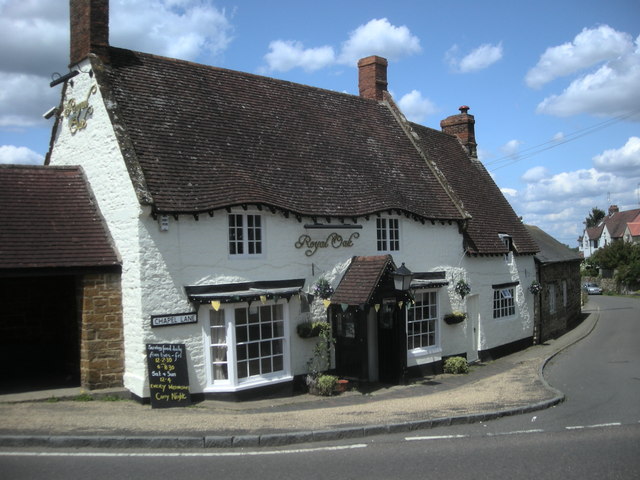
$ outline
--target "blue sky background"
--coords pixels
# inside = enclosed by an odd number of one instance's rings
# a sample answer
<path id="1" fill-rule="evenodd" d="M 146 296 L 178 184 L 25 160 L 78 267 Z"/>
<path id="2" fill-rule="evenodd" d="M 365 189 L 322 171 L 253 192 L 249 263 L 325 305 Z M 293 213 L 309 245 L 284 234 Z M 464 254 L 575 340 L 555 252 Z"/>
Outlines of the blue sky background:
<path id="1" fill-rule="evenodd" d="M 519 215 L 574 248 L 584 228 L 582 222 L 594 206 L 606 210 L 611 203 L 625 210 L 640 207 L 640 2 L 636 0 L 476 1 L 341 1 L 111 0 L 110 41 L 112 45 L 278 78 L 357 95 L 357 59 L 374 54 L 388 58 L 389 91 L 409 119 L 438 130 L 441 119 L 458 112 L 459 105 L 469 105 L 475 118 L 479 156 Z M 59 103 L 61 86 L 49 88 L 52 73 L 67 73 L 69 42 L 68 0 L 0 0 L 0 163 L 42 164 L 48 146 L 53 119 L 44 121 L 42 114 Z"/>

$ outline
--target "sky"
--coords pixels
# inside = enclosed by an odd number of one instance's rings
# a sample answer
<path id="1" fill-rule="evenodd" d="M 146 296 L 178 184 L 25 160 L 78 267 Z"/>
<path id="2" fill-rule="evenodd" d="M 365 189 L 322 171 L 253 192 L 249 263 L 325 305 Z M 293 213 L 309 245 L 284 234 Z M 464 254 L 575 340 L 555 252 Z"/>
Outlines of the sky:
<path id="1" fill-rule="evenodd" d="M 478 155 L 523 222 L 537 226 L 569 246 L 575 248 L 586 218 L 594 207 L 606 210 L 615 203 L 622 211 L 640 207 L 640 0 L 536 0 L 379 1 L 231 0 L 110 0 L 110 44 L 115 46 L 247 72 L 357 95 L 357 60 L 373 54 L 388 58 L 388 90 L 409 120 L 440 130 L 440 120 L 458 113 L 458 106 L 467 105 L 475 118 Z M 43 164 L 49 144 L 54 119 L 44 120 L 43 114 L 59 104 L 62 86 L 49 87 L 50 80 L 69 71 L 69 0 L 0 0 L 0 163 Z"/>

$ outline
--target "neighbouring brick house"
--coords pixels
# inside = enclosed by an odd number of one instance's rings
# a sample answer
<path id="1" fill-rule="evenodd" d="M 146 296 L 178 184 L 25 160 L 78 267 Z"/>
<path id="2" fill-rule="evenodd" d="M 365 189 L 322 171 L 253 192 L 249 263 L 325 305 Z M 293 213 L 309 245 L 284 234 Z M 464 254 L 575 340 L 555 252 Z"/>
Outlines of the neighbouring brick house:
<path id="1" fill-rule="evenodd" d="M 76 166 L 59 167 L 0 165 L 0 301 L 0 345 L 7 365 L 0 384 L 2 390 L 79 384 L 88 389 L 121 386 L 124 362 L 120 279 L 121 263 L 81 168 Z"/>
<path id="2" fill-rule="evenodd" d="M 231 395 L 292 386 L 295 379 L 304 376 L 316 341 L 298 337 L 297 325 L 310 321 L 330 321 L 337 340 L 331 367 L 337 374 L 363 381 L 397 382 L 408 376 L 439 369 L 444 357 L 462 354 L 470 362 L 499 350 L 530 345 L 534 334 L 534 297 L 527 288 L 535 278 L 534 255 L 539 249 L 477 157 L 473 118 L 466 107 L 441 122 L 442 132 L 407 121 L 387 91 L 387 60 L 373 55 L 359 61 L 359 96 L 112 47 L 108 40 L 108 1 L 71 1 L 71 74 L 65 79 L 46 163 L 50 165 L 82 165 L 122 261 L 121 279 L 124 351 L 124 386 L 137 398 L 150 398 L 145 348 L 149 344 L 184 344 L 192 395 Z M 395 287 L 392 278 L 402 264 L 413 273 L 408 289 Z M 467 313 L 464 322 L 450 325 L 443 320 L 456 309 Z M 317 292 L 324 280 L 331 287 Z"/>
<path id="3" fill-rule="evenodd" d="M 536 310 L 536 326 L 534 334 L 535 341 L 540 343 L 563 334 L 579 321 L 581 314 L 581 282 L 580 265 L 582 258 L 579 254 L 556 240 L 538 227 L 527 225 L 527 229 L 538 245 L 540 250 L 535 256 L 538 279 L 542 287 L 541 292 L 537 295 Z"/>

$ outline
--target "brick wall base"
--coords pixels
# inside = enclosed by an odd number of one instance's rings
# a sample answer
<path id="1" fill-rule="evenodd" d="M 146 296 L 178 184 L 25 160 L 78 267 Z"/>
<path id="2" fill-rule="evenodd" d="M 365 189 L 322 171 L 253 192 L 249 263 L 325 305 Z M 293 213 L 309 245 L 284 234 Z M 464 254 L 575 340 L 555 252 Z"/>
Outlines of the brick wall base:
<path id="1" fill-rule="evenodd" d="M 80 375 L 81 387 L 89 389 L 97 389 L 123 386 L 124 358 L 122 302 L 120 274 L 107 273 L 84 275 L 79 283 L 79 304 L 81 321 L 80 330 Z"/>

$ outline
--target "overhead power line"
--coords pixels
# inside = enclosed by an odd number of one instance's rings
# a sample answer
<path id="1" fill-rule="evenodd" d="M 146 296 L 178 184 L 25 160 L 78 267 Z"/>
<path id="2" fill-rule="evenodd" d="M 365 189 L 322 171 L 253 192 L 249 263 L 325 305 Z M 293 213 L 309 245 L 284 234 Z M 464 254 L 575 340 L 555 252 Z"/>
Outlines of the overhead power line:
<path id="1" fill-rule="evenodd" d="M 517 153 L 517 158 L 509 154 L 491 161 L 485 162 L 485 166 L 497 165 L 489 171 L 494 171 L 524 160 L 556 147 L 563 145 L 613 125 L 630 117 L 637 115 L 640 111 L 636 110 L 629 113 L 623 114 L 585 128 L 573 132 L 565 136 L 560 140 L 550 140 L 541 144 L 524 149 Z"/>

